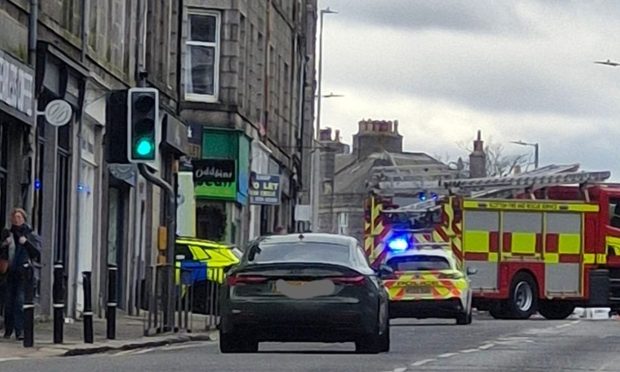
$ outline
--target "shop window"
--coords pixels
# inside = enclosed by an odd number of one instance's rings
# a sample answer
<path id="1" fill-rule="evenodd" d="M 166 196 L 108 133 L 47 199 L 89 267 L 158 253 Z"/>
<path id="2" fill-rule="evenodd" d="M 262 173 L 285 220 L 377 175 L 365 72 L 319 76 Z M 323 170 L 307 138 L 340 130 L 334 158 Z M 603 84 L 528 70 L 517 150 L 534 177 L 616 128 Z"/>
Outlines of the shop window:
<path id="1" fill-rule="evenodd" d="M 188 19 L 188 27 L 185 58 L 186 62 L 185 96 L 187 101 L 216 102 L 218 98 L 219 78 L 219 39 L 220 17 L 218 12 L 202 12 L 189 14 Z"/>
<path id="2" fill-rule="evenodd" d="M 196 211 L 196 232 L 198 238 L 206 239 L 216 241 L 222 241 L 225 239 L 226 225 L 226 210 L 225 203 L 211 202 L 198 201 Z"/>

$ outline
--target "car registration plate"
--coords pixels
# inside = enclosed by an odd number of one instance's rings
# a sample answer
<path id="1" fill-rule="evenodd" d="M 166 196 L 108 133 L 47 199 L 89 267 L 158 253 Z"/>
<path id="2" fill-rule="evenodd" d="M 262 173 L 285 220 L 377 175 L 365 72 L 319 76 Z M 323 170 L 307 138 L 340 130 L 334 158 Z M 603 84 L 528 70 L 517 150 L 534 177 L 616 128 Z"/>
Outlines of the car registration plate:
<path id="1" fill-rule="evenodd" d="M 427 294 L 431 292 L 431 290 L 429 286 L 408 286 L 405 291 L 406 291 L 407 294 Z"/>

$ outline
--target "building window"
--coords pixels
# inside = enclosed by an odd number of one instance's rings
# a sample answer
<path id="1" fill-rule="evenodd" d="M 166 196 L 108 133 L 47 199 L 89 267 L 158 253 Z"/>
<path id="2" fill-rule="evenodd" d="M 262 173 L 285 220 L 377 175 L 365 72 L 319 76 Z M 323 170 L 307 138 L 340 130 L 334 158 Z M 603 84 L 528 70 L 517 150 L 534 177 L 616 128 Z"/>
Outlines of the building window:
<path id="1" fill-rule="evenodd" d="M 190 101 L 211 102 L 216 102 L 218 98 L 219 82 L 219 40 L 220 18 L 218 13 L 210 12 L 202 12 L 200 13 L 189 14 L 188 21 L 189 28 L 186 46 L 186 68 L 185 91 L 185 98 Z"/>
<path id="2" fill-rule="evenodd" d="M 344 235 L 348 234 L 348 213 L 344 212 L 340 212 L 339 214 L 338 212 L 338 233 Z"/>

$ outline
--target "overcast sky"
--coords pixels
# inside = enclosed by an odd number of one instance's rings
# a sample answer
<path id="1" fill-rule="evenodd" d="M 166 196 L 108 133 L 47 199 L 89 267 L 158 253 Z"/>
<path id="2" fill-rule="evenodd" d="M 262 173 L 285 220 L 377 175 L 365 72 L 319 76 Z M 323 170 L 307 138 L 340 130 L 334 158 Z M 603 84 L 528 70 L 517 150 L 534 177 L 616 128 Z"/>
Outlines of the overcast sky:
<path id="1" fill-rule="evenodd" d="M 322 8 L 328 7 L 340 13 L 324 15 L 323 52 L 323 94 L 341 94 L 345 97 L 322 99 L 322 127 L 340 128 L 343 141 L 349 143 L 361 119 L 398 120 L 407 151 L 418 151 L 455 158 L 467 154 L 456 144 L 472 141 L 480 128 L 484 139 L 503 144 L 508 155 L 532 152 L 532 148 L 509 144 L 513 139 L 540 143 L 540 163 L 579 163 L 588 170 L 612 170 L 612 179 L 620 181 L 620 67 L 593 64 L 597 60 L 620 61 L 620 1 L 564 1 L 556 0 L 494 1 L 342 0 L 319 0 Z"/>

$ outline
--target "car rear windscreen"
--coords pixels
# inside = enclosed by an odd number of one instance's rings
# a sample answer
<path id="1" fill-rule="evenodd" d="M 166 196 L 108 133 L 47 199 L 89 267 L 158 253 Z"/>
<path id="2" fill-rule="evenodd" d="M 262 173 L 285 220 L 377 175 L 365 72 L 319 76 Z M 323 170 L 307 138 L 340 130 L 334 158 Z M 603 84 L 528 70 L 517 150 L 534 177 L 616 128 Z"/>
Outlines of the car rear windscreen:
<path id="1" fill-rule="evenodd" d="M 386 264 L 396 271 L 416 271 L 439 270 L 448 270 L 452 268 L 449 262 L 446 258 L 437 256 L 431 256 L 417 255 L 415 256 L 392 258 Z"/>
<path id="2" fill-rule="evenodd" d="M 350 249 L 348 246 L 336 244 L 309 242 L 292 242 L 290 243 L 283 243 L 261 244 L 257 247 L 252 248 L 254 252 L 249 255 L 249 262 L 255 263 L 278 262 L 310 262 L 321 263 L 350 264 Z"/>

